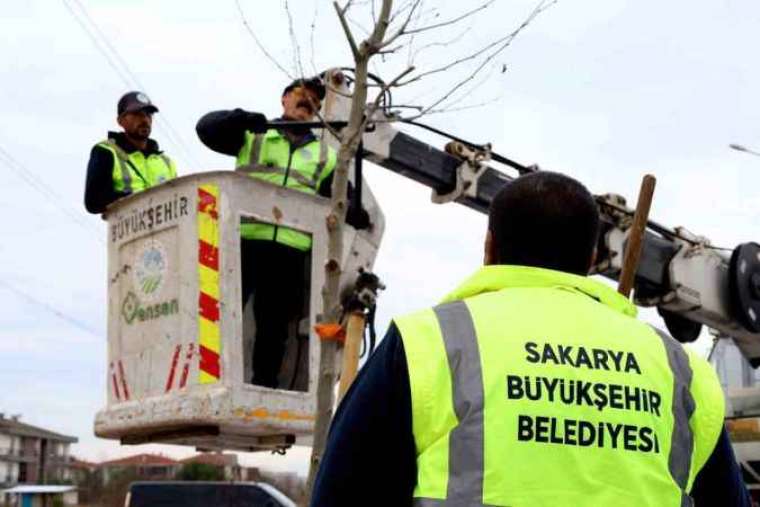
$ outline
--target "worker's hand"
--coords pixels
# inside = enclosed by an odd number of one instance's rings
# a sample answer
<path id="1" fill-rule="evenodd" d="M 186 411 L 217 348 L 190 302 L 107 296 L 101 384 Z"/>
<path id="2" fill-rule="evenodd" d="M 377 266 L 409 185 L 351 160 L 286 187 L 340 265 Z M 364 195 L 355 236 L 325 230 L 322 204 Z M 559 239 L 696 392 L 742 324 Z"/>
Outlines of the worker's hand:
<path id="1" fill-rule="evenodd" d="M 267 124 L 268 120 L 264 115 L 259 113 L 252 112 L 247 114 L 246 121 L 246 125 L 247 129 L 257 134 L 264 134 L 267 130 Z"/>

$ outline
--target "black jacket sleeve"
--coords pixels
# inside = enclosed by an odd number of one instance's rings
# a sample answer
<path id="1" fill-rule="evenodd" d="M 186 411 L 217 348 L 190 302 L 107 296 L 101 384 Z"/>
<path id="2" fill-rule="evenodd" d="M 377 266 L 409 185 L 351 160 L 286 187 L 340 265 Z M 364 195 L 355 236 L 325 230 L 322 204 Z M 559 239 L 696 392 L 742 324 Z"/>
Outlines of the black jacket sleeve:
<path id="1" fill-rule="evenodd" d="M 728 434 L 724 427 L 713 452 L 705 465 L 696 476 L 691 493 L 695 507 L 721 506 L 726 507 L 751 507 L 752 503 L 747 492 L 740 469 L 735 457 Z"/>
<path id="2" fill-rule="evenodd" d="M 94 214 L 103 213 L 108 205 L 120 198 L 129 194 L 124 192 L 118 192 L 114 190 L 112 170 L 113 172 L 114 157 L 112 153 L 106 149 L 96 145 L 92 149 L 88 165 L 85 186 L 84 201 L 87 211 Z"/>
<path id="3" fill-rule="evenodd" d="M 323 460 L 316 478 L 311 507 L 374 506 L 386 506 L 402 507 L 411 506 L 416 477 L 416 453 L 412 430 L 411 399 L 406 358 L 399 332 L 393 325 L 376 351 L 369 359 L 339 405 L 332 423 Z"/>
<path id="4" fill-rule="evenodd" d="M 359 230 L 368 228 L 371 224 L 368 212 L 358 203 L 354 200 L 354 189 L 353 184 L 349 181 L 347 190 L 348 208 L 346 215 L 346 223 Z M 318 194 L 324 197 L 331 197 L 334 170 L 321 182 L 318 190 Z"/>
<path id="5" fill-rule="evenodd" d="M 245 141 L 245 133 L 253 122 L 260 118 L 259 113 L 251 113 L 238 108 L 233 110 L 221 110 L 208 113 L 199 120 L 196 126 L 196 131 L 202 143 L 212 150 L 226 155 L 237 156 Z"/>

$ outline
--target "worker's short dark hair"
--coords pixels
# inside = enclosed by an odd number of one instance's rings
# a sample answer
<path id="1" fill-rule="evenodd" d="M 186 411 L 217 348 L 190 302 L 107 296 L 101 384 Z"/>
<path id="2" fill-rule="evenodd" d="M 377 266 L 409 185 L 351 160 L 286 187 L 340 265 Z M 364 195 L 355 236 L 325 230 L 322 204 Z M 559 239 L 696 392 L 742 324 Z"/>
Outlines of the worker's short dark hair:
<path id="1" fill-rule="evenodd" d="M 507 184 L 500 190 L 492 201 L 489 213 L 489 228 L 495 248 L 495 262 L 499 264 L 523 265 L 551 269 L 584 275 L 588 272 L 599 232 L 600 220 L 598 208 L 594 198 L 584 185 L 570 177 L 555 172 L 539 171 L 518 178 Z"/>

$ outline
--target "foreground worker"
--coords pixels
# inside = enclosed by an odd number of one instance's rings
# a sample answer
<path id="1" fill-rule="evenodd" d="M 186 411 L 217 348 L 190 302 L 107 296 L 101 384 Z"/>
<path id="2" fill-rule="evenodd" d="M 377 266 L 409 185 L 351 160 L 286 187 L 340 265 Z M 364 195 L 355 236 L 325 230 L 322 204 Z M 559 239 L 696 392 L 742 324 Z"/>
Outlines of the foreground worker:
<path id="1" fill-rule="evenodd" d="M 667 335 L 635 319 L 636 307 L 613 289 L 586 276 L 592 263 L 599 227 L 599 214 L 593 197 L 579 182 L 557 173 L 541 172 L 518 178 L 500 191 L 491 204 L 484 266 L 434 308 L 397 318 L 377 352 L 371 357 L 337 411 L 312 497 L 312 506 L 384 505 L 413 506 L 598 507 L 750 506 L 723 423 L 724 401 L 720 385 L 711 366 Z"/>
<path id="2" fill-rule="evenodd" d="M 91 213 L 103 213 L 106 207 L 119 198 L 150 188 L 170 179 L 176 178 L 176 164 L 160 150 L 157 142 L 150 138 L 152 126 L 152 116 L 159 110 L 144 93 L 133 91 L 122 96 L 117 105 L 117 121 L 124 132 L 108 132 L 107 139 L 95 145 L 92 149 L 88 166 L 84 198 L 86 209 Z"/>
<path id="3" fill-rule="evenodd" d="M 311 236 L 292 229 L 244 220 L 241 226 L 241 259 L 243 306 L 254 294 L 254 315 L 256 326 L 253 356 L 253 384 L 276 388 L 290 322 L 300 316 L 308 289 L 307 265 L 311 248 Z M 267 129 L 267 119 L 263 114 L 236 109 L 208 113 L 199 120 L 196 129 L 201 141 L 212 150 L 237 157 L 236 168 L 256 178 L 306 193 L 329 197 L 337 158 L 334 150 L 319 140 L 309 128 L 295 126 Z M 295 80 L 283 90 L 281 101 L 283 111 L 280 121 L 311 121 L 320 107 L 326 89 L 319 78 Z M 346 221 L 359 229 L 369 226 L 368 213 L 350 203 Z"/>

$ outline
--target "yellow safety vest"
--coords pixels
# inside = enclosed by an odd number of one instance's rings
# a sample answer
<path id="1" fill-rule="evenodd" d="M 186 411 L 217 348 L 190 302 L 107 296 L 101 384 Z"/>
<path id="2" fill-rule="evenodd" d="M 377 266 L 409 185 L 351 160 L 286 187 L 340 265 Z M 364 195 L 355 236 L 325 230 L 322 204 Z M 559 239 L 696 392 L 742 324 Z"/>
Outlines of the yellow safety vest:
<path id="1" fill-rule="evenodd" d="M 289 140 L 276 129 L 270 129 L 264 134 L 257 134 L 247 131 L 245 135 L 245 141 L 237 157 L 236 168 L 252 176 L 274 184 L 294 189 L 305 193 L 316 194 L 322 181 L 331 174 L 336 164 L 336 156 L 335 151 L 316 139 L 300 147 L 292 148 Z M 312 241 L 310 235 L 290 228 L 244 220 L 241 226 L 241 236 L 246 239 L 272 240 L 303 251 L 308 251 L 311 247 Z"/>
<path id="2" fill-rule="evenodd" d="M 114 154 L 114 163 L 112 171 L 114 190 L 121 192 L 136 193 L 177 177 L 176 166 L 164 153 L 151 153 L 147 157 L 139 150 L 129 153 L 119 147 L 113 139 L 108 139 L 97 144 Z"/>
<path id="3" fill-rule="evenodd" d="M 635 319 L 636 307 L 610 287 L 589 278 L 550 270 L 518 266 L 489 266 L 481 269 L 436 307 L 396 319 L 407 357 L 412 403 L 412 417 L 418 473 L 413 502 L 416 507 L 453 506 L 555 507 L 560 506 L 679 507 L 692 505 L 689 494 L 695 477 L 713 451 L 723 426 L 724 398 L 713 367 L 666 335 Z"/>

